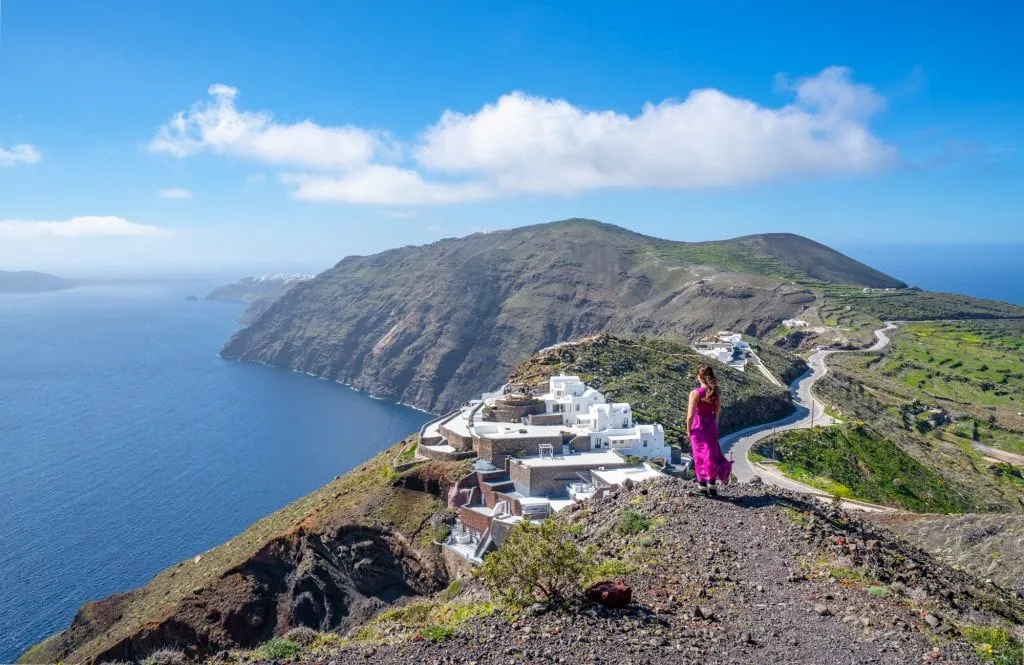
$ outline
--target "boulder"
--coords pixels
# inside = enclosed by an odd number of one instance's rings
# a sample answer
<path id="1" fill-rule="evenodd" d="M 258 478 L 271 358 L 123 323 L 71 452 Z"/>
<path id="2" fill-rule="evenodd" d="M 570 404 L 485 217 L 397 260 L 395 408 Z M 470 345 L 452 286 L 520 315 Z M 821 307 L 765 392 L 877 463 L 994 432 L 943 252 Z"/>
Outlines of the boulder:
<path id="1" fill-rule="evenodd" d="M 632 597 L 632 589 L 626 584 L 620 581 L 605 581 L 594 584 L 585 590 L 584 595 L 587 601 L 595 603 L 612 608 L 624 608 L 630 604 Z"/>

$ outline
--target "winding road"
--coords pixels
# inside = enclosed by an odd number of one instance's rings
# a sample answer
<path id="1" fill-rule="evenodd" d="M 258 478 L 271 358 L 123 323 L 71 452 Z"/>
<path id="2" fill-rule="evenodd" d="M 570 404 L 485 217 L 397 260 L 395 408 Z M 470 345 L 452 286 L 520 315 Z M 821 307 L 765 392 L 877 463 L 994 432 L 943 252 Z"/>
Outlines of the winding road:
<path id="1" fill-rule="evenodd" d="M 824 407 L 812 394 L 813 387 L 827 372 L 826 358 L 836 353 L 874 352 L 885 348 L 890 340 L 887 332 L 897 327 L 895 323 L 889 322 L 885 327 L 874 331 L 876 342 L 867 349 L 847 351 L 827 349 L 817 351 L 809 359 L 809 371 L 792 383 L 790 388 L 796 408 L 795 412 L 785 419 L 753 427 L 722 437 L 721 442 L 723 450 L 733 461 L 733 472 L 739 481 L 748 482 L 757 477 L 767 484 L 797 492 L 831 499 L 829 494 L 817 488 L 795 481 L 764 465 L 752 464 L 748 458 L 749 451 L 755 443 L 779 431 L 809 428 L 818 425 L 832 425 L 840 422 L 825 413 Z M 892 508 L 850 500 L 843 500 L 844 507 L 870 511 L 892 511 Z"/>

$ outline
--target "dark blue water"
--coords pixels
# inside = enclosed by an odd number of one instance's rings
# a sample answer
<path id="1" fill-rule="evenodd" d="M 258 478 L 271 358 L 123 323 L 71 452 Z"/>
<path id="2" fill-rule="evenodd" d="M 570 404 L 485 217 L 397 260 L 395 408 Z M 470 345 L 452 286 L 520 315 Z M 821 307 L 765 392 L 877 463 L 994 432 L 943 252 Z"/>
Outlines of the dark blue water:
<path id="1" fill-rule="evenodd" d="M 66 292 L 27 296 L 0 296 L 0 663 L 11 661 L 26 647 L 66 626 L 82 602 L 141 585 L 161 569 L 224 542 L 253 522 L 355 466 L 415 430 L 428 418 L 426 414 L 304 375 L 219 359 L 215 352 L 235 329 L 241 305 L 183 300 L 190 292 L 203 296 L 209 284 L 162 284 L 85 287 Z"/>
<path id="2" fill-rule="evenodd" d="M 846 248 L 845 253 L 901 280 L 926 290 L 958 293 L 1024 305 L 1024 245 L 1008 243 L 1001 245 L 938 245 L 873 247 L 867 246 Z"/>

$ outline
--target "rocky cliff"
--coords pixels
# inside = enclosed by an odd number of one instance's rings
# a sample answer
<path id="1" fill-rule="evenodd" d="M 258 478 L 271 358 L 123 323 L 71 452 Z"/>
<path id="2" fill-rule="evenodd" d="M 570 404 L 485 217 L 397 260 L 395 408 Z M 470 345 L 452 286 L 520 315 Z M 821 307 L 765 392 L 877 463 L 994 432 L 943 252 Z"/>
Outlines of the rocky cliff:
<path id="1" fill-rule="evenodd" d="M 298 625 L 339 632 L 357 626 L 384 607 L 407 598 L 436 592 L 447 584 L 447 572 L 437 550 L 431 544 L 433 523 L 445 516 L 439 510 L 438 495 L 462 468 L 455 464 L 430 463 L 401 475 L 391 472 L 391 458 L 407 444 L 400 444 L 319 490 L 259 522 L 225 544 L 165 570 L 140 589 L 85 604 L 66 630 L 27 651 L 20 662 L 83 662 L 138 661 L 152 651 L 168 647 L 185 649 L 190 655 L 209 655 L 224 649 L 253 647 Z"/>
<path id="2" fill-rule="evenodd" d="M 370 256 L 349 256 L 326 272 L 289 290 L 223 347 L 224 356 L 301 370 L 429 410 L 442 411 L 500 383 L 516 361 L 548 345 L 599 332 L 628 335 L 672 335 L 689 339 L 714 328 L 729 328 L 755 335 L 765 332 L 815 301 L 813 285 L 828 283 L 874 286 L 898 286 L 902 283 L 808 239 L 788 234 L 761 235 L 707 243 L 680 243 L 653 238 L 589 220 L 569 220 L 397 249 Z"/>

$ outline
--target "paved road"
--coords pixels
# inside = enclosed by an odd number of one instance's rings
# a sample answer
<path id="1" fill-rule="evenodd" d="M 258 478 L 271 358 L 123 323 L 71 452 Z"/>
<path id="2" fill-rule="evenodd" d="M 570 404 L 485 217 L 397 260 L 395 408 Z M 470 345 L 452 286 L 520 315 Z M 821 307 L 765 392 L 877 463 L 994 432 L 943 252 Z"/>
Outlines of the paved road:
<path id="1" fill-rule="evenodd" d="M 752 445 L 778 431 L 807 428 L 817 425 L 830 425 L 839 422 L 825 413 L 823 405 L 813 397 L 812 390 L 814 385 L 827 371 L 826 359 L 832 354 L 854 351 L 822 350 L 812 355 L 808 363 L 810 370 L 792 383 L 790 389 L 797 409 L 791 416 L 776 422 L 745 429 L 722 438 L 721 443 L 724 451 L 734 461 L 733 472 L 741 482 L 747 482 L 758 476 L 765 483 L 802 493 L 828 497 L 826 492 L 785 477 L 781 473 L 752 464 L 747 456 Z M 888 323 L 885 327 L 875 331 L 876 342 L 865 351 L 880 351 L 890 342 L 887 332 L 897 327 L 894 323 Z M 850 508 L 885 510 L 884 507 L 856 502 L 846 502 Z"/>

